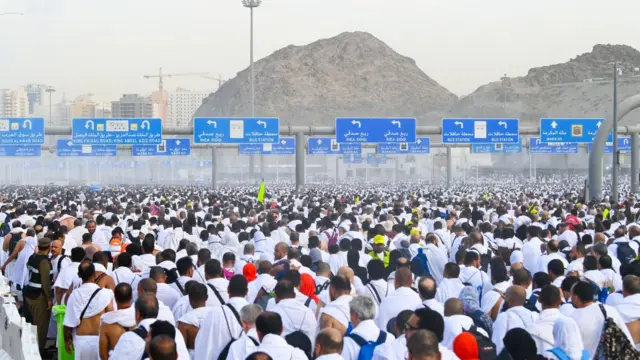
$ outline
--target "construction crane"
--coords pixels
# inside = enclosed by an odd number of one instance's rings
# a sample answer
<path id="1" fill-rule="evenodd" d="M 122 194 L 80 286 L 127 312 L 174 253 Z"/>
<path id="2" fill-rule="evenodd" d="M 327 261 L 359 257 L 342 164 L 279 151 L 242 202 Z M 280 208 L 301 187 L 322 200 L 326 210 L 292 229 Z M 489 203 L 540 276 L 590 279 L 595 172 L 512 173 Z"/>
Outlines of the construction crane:
<path id="1" fill-rule="evenodd" d="M 170 77 L 185 76 L 199 76 L 207 78 L 209 78 L 210 74 L 208 73 L 183 73 L 167 74 L 163 74 L 161 66 L 157 75 L 144 75 L 143 77 L 146 79 L 155 78 L 159 78 L 159 91 L 162 92 L 164 88 L 163 82 L 163 78 L 165 77 L 172 78 Z M 220 85 L 220 80 L 213 78 L 214 80 L 218 80 Z"/>
<path id="2" fill-rule="evenodd" d="M 219 89 L 224 82 L 226 82 L 222 79 L 221 75 L 216 76 L 212 76 L 207 74 L 208 75 L 201 75 L 201 77 L 212 80 L 214 80 L 218 81 L 218 87 Z"/>

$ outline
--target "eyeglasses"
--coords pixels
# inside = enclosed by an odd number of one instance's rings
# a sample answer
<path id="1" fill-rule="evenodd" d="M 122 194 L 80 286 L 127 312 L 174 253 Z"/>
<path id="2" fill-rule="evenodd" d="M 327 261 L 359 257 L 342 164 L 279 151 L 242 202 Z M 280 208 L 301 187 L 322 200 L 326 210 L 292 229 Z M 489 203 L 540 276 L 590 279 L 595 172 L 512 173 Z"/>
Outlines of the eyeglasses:
<path id="1" fill-rule="evenodd" d="M 407 322 L 404 327 L 404 330 L 407 331 L 417 331 L 421 329 L 419 327 L 415 327 L 411 326 L 412 325 Z"/>

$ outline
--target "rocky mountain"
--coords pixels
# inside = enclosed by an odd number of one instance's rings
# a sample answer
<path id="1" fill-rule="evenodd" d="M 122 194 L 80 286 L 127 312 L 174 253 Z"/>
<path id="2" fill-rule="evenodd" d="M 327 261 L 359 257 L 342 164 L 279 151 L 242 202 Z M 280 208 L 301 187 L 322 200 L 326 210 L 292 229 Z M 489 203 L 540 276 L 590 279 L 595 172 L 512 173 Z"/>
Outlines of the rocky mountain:
<path id="1" fill-rule="evenodd" d="M 473 93 L 459 100 L 451 109 L 451 115 L 460 116 L 500 116 L 519 117 L 524 123 L 537 124 L 540 117 L 606 117 L 612 114 L 612 93 L 613 61 L 619 61 L 622 73 L 619 77 L 618 89 L 619 102 L 630 96 L 640 93 L 640 72 L 636 71 L 640 64 L 640 52 L 628 46 L 622 45 L 595 45 L 592 51 L 578 56 L 565 63 L 529 69 L 527 75 L 521 77 L 507 78 L 481 86 Z M 640 117 L 631 113 L 623 122 L 638 121 Z"/>
<path id="2" fill-rule="evenodd" d="M 372 35 L 364 32 L 341 33 L 333 38 L 320 40 L 304 46 L 288 46 L 254 63 L 255 81 L 255 116 L 272 116 L 281 118 L 281 123 L 326 125 L 332 124 L 336 116 L 411 116 L 426 120 L 436 112 L 447 111 L 458 98 L 419 69 L 413 59 L 400 55 L 383 42 Z M 218 91 L 206 98 L 195 116 L 247 116 L 251 115 L 250 102 L 250 71 L 248 67 L 222 86 Z"/>

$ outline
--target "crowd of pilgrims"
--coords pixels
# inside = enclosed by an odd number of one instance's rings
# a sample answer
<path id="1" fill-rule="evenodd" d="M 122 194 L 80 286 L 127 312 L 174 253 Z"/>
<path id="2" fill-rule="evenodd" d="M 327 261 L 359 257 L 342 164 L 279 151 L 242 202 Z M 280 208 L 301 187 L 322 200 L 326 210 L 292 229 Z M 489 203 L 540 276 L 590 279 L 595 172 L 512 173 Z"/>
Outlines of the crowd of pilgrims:
<path id="1" fill-rule="evenodd" d="M 83 187 L 29 186 L 0 187 L 0 234 L 4 239 L 0 267 L 23 316 L 37 328 L 39 350 L 43 359 L 55 358 L 58 346 L 82 360 L 292 359 L 353 360 L 378 359 L 570 359 L 640 359 L 640 260 L 636 261 L 640 244 L 639 205 L 633 196 L 618 202 L 585 202 L 579 182 L 550 180 L 531 183 L 500 180 L 448 188 L 420 183 L 316 185 L 297 191 L 287 184 L 267 184 L 265 198 L 258 201 L 258 186 L 229 186 L 213 190 L 202 187 L 112 187 L 95 190 Z M 52 308 L 66 305 L 60 342 Z"/>

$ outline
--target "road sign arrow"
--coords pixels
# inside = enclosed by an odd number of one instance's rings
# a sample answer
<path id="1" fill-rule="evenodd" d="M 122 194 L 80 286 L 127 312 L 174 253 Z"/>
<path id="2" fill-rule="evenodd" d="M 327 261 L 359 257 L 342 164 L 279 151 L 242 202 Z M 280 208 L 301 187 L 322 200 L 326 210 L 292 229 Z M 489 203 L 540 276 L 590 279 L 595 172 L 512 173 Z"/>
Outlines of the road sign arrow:
<path id="1" fill-rule="evenodd" d="M 455 121 L 454 124 L 454 125 L 459 126 L 460 126 L 461 130 L 462 129 L 464 128 L 464 124 L 463 123 L 459 121 Z"/>
<path id="2" fill-rule="evenodd" d="M 30 131 L 32 128 L 32 124 L 31 120 L 27 119 L 25 120 L 24 120 L 23 124 L 23 128 L 26 129 L 28 128 Z"/>
<path id="3" fill-rule="evenodd" d="M 95 125 L 93 121 L 91 120 L 87 120 L 89 121 L 86 121 L 85 125 L 85 129 L 87 129 L 91 128 L 91 130 L 94 130 L 95 129 Z"/>
<path id="4" fill-rule="evenodd" d="M 266 130 L 267 126 L 267 123 L 265 121 L 259 120 L 257 121 L 257 125 L 263 125 L 263 126 Z"/>
<path id="5" fill-rule="evenodd" d="M 352 123 L 352 125 L 356 125 L 357 124 L 359 129 L 360 127 L 361 129 L 361 122 L 356 120 L 354 120 L 350 123 Z"/>
<path id="6" fill-rule="evenodd" d="M 505 130 L 507 129 L 507 123 L 503 121 L 499 121 L 498 124 L 500 126 L 504 126 Z"/>
<path id="7" fill-rule="evenodd" d="M 181 144 L 180 140 L 177 140 L 176 142 L 176 146 L 177 144 L 178 146 Z"/>
<path id="8" fill-rule="evenodd" d="M 551 123 L 551 127 L 554 129 L 559 125 L 554 121 Z"/>
<path id="9" fill-rule="evenodd" d="M 624 138 L 626 139 L 623 140 L 623 144 L 626 145 L 630 144 L 629 143 L 629 139 Z"/>
<path id="10" fill-rule="evenodd" d="M 285 145 L 286 143 L 287 142 L 283 139 L 281 142 L 282 145 Z"/>
<path id="11" fill-rule="evenodd" d="M 209 125 L 213 125 L 215 129 L 216 128 L 217 130 L 217 122 L 212 120 L 208 120 L 207 123 Z"/>
<path id="12" fill-rule="evenodd" d="M 68 142 L 67 143 L 68 146 L 72 146 L 74 144 L 70 141 Z"/>
<path id="13" fill-rule="evenodd" d="M 399 129 L 400 127 L 401 129 L 401 125 L 400 121 L 394 120 L 390 123 L 393 125 L 397 125 Z"/>
<path id="14" fill-rule="evenodd" d="M 143 120 L 141 124 L 141 129 L 145 129 L 149 130 L 150 128 L 150 122 L 147 120 Z"/>
<path id="15" fill-rule="evenodd" d="M 321 145 L 322 144 L 322 140 L 320 139 L 318 139 L 317 142 L 318 145 Z"/>
<path id="16" fill-rule="evenodd" d="M 419 144 L 421 144 L 422 143 L 421 139 L 417 139 L 416 143 Z"/>
<path id="17" fill-rule="evenodd" d="M 599 121 L 597 124 L 598 129 L 599 129 L 602 123 Z"/>

